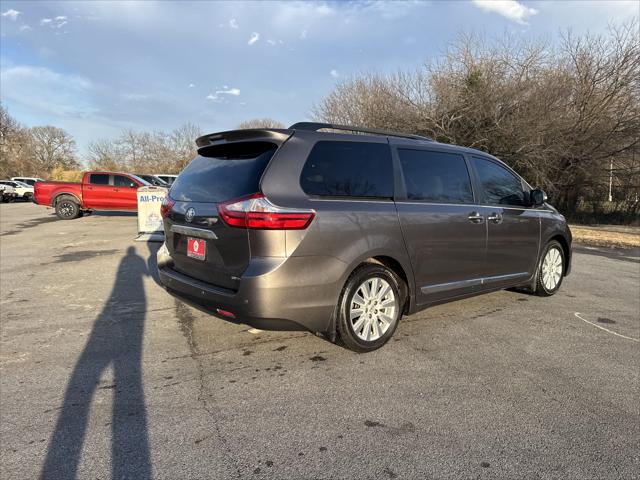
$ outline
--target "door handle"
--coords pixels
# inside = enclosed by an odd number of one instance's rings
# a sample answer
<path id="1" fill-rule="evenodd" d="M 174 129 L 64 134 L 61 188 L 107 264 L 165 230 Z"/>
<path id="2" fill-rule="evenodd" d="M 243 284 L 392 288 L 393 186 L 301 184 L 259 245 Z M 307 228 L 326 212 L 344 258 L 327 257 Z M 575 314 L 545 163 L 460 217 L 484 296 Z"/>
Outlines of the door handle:
<path id="1" fill-rule="evenodd" d="M 114 188 L 113 191 L 118 192 L 121 190 L 118 188 Z"/>
<path id="2" fill-rule="evenodd" d="M 469 214 L 468 219 L 473 223 L 477 223 L 477 224 L 485 222 L 484 221 L 484 216 L 474 211 Z"/>
<path id="3" fill-rule="evenodd" d="M 495 224 L 499 224 L 501 223 L 503 219 L 503 215 L 499 213 L 493 212 L 492 214 L 487 217 L 487 220 L 492 222 Z"/>

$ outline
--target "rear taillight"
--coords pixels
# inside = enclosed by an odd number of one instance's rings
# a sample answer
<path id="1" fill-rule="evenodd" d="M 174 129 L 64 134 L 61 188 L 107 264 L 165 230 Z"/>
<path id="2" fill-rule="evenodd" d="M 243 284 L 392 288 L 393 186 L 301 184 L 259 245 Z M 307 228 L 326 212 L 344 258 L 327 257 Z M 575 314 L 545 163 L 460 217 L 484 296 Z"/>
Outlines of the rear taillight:
<path id="1" fill-rule="evenodd" d="M 169 215 L 175 203 L 175 200 L 171 199 L 169 196 L 165 196 L 161 205 L 160 210 L 160 211 L 162 218 L 167 218 Z"/>
<path id="2" fill-rule="evenodd" d="M 315 216 L 315 211 L 280 207 L 273 205 L 261 192 L 229 201 L 218 205 L 220 216 L 227 225 L 234 227 L 242 227 L 253 229 L 286 230 L 307 228 Z"/>

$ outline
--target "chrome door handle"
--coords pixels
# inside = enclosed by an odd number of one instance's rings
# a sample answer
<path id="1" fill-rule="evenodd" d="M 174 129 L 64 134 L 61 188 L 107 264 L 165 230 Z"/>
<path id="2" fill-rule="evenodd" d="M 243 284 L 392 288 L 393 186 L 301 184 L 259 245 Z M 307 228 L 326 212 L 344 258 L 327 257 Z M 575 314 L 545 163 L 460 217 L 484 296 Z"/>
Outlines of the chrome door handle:
<path id="1" fill-rule="evenodd" d="M 492 222 L 496 224 L 500 224 L 502 222 L 503 218 L 502 214 L 493 212 L 495 213 L 493 213 L 487 217 L 487 220 Z"/>
<path id="2" fill-rule="evenodd" d="M 473 223 L 483 223 L 484 221 L 484 216 L 474 211 L 469 214 L 468 219 Z"/>

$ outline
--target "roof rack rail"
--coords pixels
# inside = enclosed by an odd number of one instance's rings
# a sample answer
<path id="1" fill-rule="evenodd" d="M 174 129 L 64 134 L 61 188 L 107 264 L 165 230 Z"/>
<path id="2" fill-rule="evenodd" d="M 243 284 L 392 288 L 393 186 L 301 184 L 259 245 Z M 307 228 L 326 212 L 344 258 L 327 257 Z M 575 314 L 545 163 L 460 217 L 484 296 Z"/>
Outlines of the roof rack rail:
<path id="1" fill-rule="evenodd" d="M 351 126 L 333 124 L 327 123 L 305 122 L 299 122 L 290 126 L 289 129 L 297 130 L 316 131 L 323 129 L 330 129 L 364 133 L 397 137 L 428 141 L 434 141 L 431 138 L 424 136 L 396 132 L 379 129 L 375 129 Z"/>

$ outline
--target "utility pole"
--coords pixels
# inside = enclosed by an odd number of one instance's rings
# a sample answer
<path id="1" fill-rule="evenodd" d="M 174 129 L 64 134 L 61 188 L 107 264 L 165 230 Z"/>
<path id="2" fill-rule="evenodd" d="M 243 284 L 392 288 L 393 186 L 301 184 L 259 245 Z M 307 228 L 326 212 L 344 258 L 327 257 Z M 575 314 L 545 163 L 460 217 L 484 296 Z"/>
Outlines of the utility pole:
<path id="1" fill-rule="evenodd" d="M 610 169 L 609 184 L 609 188 L 608 201 L 611 202 L 612 202 L 612 189 L 613 169 L 613 159 L 611 159 L 610 162 Z"/>

